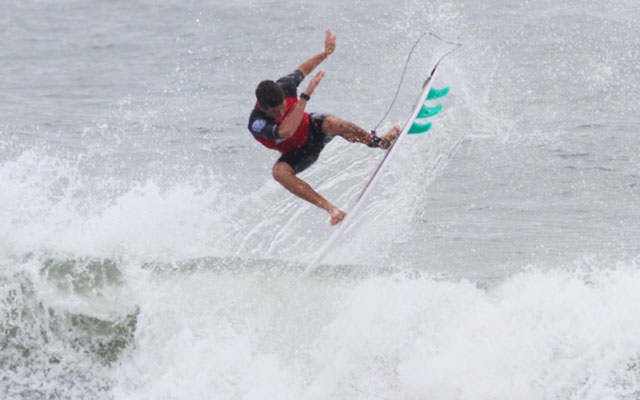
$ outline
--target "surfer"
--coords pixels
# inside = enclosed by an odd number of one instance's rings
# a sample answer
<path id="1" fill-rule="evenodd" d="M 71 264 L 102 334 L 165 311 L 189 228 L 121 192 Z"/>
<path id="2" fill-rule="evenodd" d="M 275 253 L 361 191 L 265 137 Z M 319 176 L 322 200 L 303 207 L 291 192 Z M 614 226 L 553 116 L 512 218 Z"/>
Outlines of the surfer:
<path id="1" fill-rule="evenodd" d="M 331 225 L 336 225 L 345 218 L 346 213 L 328 201 L 297 175 L 315 162 L 325 145 L 337 135 L 351 142 L 366 144 L 370 147 L 377 147 L 387 150 L 400 133 L 400 127 L 396 125 L 383 136 L 379 137 L 350 122 L 331 115 L 319 113 L 307 113 L 305 109 L 315 90 L 325 75 L 325 71 L 319 71 L 313 76 L 308 85 L 298 98 L 297 88 L 303 80 L 308 75 L 323 61 L 334 52 L 336 45 L 336 35 L 328 28 L 325 34 L 324 51 L 303 62 L 295 71 L 275 81 L 267 80 L 261 82 L 255 90 L 257 101 L 249 119 L 248 127 L 254 138 L 268 148 L 280 151 L 282 154 L 273 167 L 272 174 L 275 180 L 295 195 L 329 212 Z"/>

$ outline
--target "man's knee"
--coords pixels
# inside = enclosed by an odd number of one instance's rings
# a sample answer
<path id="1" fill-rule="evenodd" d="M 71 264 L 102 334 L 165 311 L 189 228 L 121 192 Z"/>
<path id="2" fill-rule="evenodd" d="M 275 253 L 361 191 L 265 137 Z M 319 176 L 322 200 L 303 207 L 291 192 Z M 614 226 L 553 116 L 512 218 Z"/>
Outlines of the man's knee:
<path id="1" fill-rule="evenodd" d="M 332 135 L 339 131 L 340 125 L 343 123 L 342 120 L 334 116 L 330 115 L 329 115 L 325 117 L 323 121 L 322 128 L 323 133 Z"/>
<path id="2" fill-rule="evenodd" d="M 279 162 L 274 165 L 272 172 L 272 176 L 276 181 L 281 182 L 285 180 L 295 174 L 294 170 L 288 163 L 284 162 Z"/>

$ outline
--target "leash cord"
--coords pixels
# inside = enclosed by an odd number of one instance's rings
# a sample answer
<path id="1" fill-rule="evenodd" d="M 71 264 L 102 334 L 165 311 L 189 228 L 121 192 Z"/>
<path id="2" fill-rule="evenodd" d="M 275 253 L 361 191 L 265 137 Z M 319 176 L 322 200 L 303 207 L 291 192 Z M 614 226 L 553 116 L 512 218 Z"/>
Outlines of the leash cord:
<path id="1" fill-rule="evenodd" d="M 389 114 L 393 108 L 397 99 L 402 86 L 405 75 L 407 71 L 410 60 L 416 48 L 419 43 L 425 36 L 429 35 L 447 44 L 451 45 L 455 45 L 456 47 L 448 52 L 439 59 L 436 65 L 440 63 L 443 59 L 457 49 L 463 45 L 460 43 L 452 42 L 448 41 L 429 31 L 422 34 L 414 43 L 410 50 L 404 65 L 399 84 L 398 85 L 395 94 L 389 107 L 384 115 L 372 131 L 374 134 L 380 125 L 386 118 Z"/>

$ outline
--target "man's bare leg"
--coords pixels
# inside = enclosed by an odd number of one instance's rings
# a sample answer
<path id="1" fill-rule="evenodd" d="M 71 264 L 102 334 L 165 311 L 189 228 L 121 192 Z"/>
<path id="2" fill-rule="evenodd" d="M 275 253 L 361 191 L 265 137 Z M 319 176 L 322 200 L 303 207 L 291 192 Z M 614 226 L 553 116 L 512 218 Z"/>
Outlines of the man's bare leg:
<path id="1" fill-rule="evenodd" d="M 296 176 L 295 172 L 291 166 L 284 162 L 277 162 L 272 171 L 274 179 L 295 195 L 329 212 L 331 217 L 330 220 L 331 225 L 335 225 L 342 221 L 345 217 L 346 213 L 333 205 L 318 193 L 307 183 Z M 351 142 L 358 143 L 369 144 L 373 137 L 371 133 L 351 122 L 340 119 L 334 116 L 327 116 L 323 122 L 322 129 L 325 134 L 332 136 L 340 136 Z M 396 139 L 400 132 L 400 128 L 397 124 L 389 130 L 386 134 L 381 137 L 379 147 L 383 149 L 388 149 L 393 141 Z"/>
<path id="2" fill-rule="evenodd" d="M 325 210 L 330 213 L 330 221 L 331 225 L 336 225 L 345 218 L 346 214 L 329 202 L 312 188 L 309 184 L 297 177 L 292 167 L 288 164 L 284 162 L 277 162 L 272 171 L 274 179 L 284 186 L 288 191 L 301 198 Z"/>
<path id="3" fill-rule="evenodd" d="M 322 129 L 325 134 L 332 136 L 340 136 L 349 141 L 355 143 L 369 144 L 374 136 L 371 133 L 351 122 L 329 115 L 323 121 Z M 394 125 L 387 133 L 381 137 L 379 147 L 383 149 L 388 149 L 393 141 L 397 138 L 401 129 L 399 125 Z"/>

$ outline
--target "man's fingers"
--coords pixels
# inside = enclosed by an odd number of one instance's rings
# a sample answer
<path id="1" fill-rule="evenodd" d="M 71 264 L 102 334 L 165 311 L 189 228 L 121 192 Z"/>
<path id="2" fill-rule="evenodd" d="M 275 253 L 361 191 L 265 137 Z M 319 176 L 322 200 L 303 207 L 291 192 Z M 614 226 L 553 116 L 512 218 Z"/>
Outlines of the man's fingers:
<path id="1" fill-rule="evenodd" d="M 306 91 L 305 92 L 310 95 L 311 95 L 322 79 L 324 77 L 325 73 L 324 71 L 319 71 L 314 75 L 309 84 Z"/>
<path id="2" fill-rule="evenodd" d="M 323 77 L 324 77 L 325 73 L 324 71 L 321 71 L 317 72 L 312 81 L 314 84 L 315 85 L 319 84 Z"/>
<path id="3" fill-rule="evenodd" d="M 328 41 L 336 36 L 331 29 L 332 28 L 327 28 L 326 33 L 326 40 Z"/>

